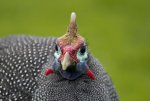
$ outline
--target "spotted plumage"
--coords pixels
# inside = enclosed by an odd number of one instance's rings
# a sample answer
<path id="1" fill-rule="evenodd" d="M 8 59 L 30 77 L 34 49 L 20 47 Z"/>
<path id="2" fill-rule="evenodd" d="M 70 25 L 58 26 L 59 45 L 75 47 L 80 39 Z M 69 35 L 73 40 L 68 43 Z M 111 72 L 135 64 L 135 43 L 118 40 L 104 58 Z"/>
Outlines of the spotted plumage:
<path id="1" fill-rule="evenodd" d="M 23 36 L 12 36 L 5 38 L 0 39 L 0 101 L 120 101 L 110 78 L 105 71 L 98 61 L 93 57 L 89 51 L 84 38 L 77 33 L 76 17 L 75 13 L 72 13 L 70 22 L 67 33 L 63 36 L 58 38 L 51 37 L 45 38 L 46 37 Z"/>
<path id="2" fill-rule="evenodd" d="M 52 53 L 54 45 L 55 38 L 43 38 L 27 36 L 10 36 L 12 37 L 5 38 L 0 40 L 0 99 L 2 99 L 5 101 L 10 100 L 10 99 L 14 101 L 23 100 L 28 101 L 33 97 L 31 97 L 34 93 L 38 85 L 37 82 L 37 77 L 40 72 L 41 72 L 42 68 L 42 66 L 46 63 L 51 61 L 49 59 L 53 60 L 52 59 L 53 56 Z"/>
<path id="3" fill-rule="evenodd" d="M 90 65 L 91 69 L 94 73 L 96 78 L 96 80 L 91 80 L 87 75 L 83 75 L 78 78 L 79 79 L 73 80 L 68 80 L 64 79 L 61 75 L 57 74 L 53 74 L 47 77 L 47 78 L 45 77 L 43 71 L 41 74 L 38 81 L 39 87 L 35 92 L 35 94 L 32 100 L 33 101 L 119 101 L 118 95 L 117 94 L 112 84 L 111 80 L 103 68 L 99 63 L 94 57 L 90 55 L 90 59 L 88 63 Z"/>

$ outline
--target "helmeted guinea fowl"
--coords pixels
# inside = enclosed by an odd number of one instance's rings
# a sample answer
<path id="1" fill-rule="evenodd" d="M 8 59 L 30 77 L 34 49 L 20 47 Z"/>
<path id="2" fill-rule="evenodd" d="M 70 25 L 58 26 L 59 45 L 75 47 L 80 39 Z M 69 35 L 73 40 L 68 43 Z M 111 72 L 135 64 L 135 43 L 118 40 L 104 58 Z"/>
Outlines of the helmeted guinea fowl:
<path id="1" fill-rule="evenodd" d="M 41 37 L 25 36 L 13 36 L 1 39 L 0 40 L 0 101 L 59 101 L 119 101 L 119 99 L 110 78 L 107 74 L 103 68 L 95 58 L 89 53 L 87 45 L 85 40 L 77 31 L 76 18 L 76 14 L 72 12 L 70 22 L 67 33 L 61 37 L 58 38 L 52 37 L 45 38 Z"/>

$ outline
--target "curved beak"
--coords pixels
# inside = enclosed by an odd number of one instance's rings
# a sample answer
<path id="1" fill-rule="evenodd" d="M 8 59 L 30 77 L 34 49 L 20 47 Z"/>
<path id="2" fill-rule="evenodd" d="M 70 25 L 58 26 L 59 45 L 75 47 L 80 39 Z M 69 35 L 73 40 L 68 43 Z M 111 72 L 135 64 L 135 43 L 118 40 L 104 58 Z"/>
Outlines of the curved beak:
<path id="1" fill-rule="evenodd" d="M 67 70 L 67 69 L 71 64 L 72 63 L 70 54 L 67 52 L 66 52 L 62 61 L 61 60 L 62 68 L 63 70 Z"/>

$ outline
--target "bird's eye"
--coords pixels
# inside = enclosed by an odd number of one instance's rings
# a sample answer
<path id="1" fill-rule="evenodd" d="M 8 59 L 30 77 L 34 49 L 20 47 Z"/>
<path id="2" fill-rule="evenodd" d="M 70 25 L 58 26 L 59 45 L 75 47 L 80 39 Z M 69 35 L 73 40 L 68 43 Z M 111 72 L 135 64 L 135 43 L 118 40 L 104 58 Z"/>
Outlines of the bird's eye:
<path id="1" fill-rule="evenodd" d="M 55 53 L 54 54 L 55 58 L 59 59 L 57 58 L 59 58 L 61 54 L 61 50 L 59 46 L 57 44 L 55 47 Z"/>
<path id="2" fill-rule="evenodd" d="M 88 55 L 87 48 L 88 47 L 84 46 L 80 48 L 77 53 L 77 58 L 81 61 L 79 62 L 83 62 L 87 60 L 88 59 Z"/>
<path id="3" fill-rule="evenodd" d="M 86 47 L 84 45 L 80 50 L 81 55 L 83 55 L 86 51 Z"/>

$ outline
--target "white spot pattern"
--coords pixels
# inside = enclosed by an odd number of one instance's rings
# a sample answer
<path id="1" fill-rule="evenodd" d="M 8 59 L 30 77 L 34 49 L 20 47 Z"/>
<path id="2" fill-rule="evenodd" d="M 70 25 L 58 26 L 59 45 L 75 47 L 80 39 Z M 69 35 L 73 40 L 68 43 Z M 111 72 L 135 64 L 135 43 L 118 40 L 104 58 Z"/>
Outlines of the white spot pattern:
<path id="1" fill-rule="evenodd" d="M 42 65 L 43 65 L 47 62 L 52 62 L 47 60 L 47 58 L 51 57 L 52 51 L 51 51 L 54 45 L 53 46 L 55 39 L 56 38 L 42 38 L 27 36 L 14 36 L 3 39 L 0 39 L 0 43 L 3 43 L 4 47 L 0 45 L 0 101 L 2 98 L 2 101 L 21 101 L 19 100 L 26 101 L 30 101 L 35 90 L 38 86 L 37 85 L 37 79 L 36 79 L 38 75 L 41 71 L 42 69 Z"/>

